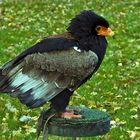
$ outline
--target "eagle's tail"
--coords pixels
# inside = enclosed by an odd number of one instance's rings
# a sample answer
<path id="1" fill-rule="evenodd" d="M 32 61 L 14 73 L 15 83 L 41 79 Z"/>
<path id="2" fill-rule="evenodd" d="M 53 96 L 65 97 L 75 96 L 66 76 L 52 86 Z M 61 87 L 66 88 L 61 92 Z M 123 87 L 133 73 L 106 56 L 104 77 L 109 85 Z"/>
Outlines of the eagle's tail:
<path id="1" fill-rule="evenodd" d="M 0 93 L 9 93 L 10 89 L 11 91 L 10 86 L 10 82 L 8 78 L 7 74 L 3 74 L 3 70 L 4 69 L 0 68 Z"/>
<path id="2" fill-rule="evenodd" d="M 2 69 L 0 67 L 0 92 L 4 92 L 3 90 L 3 86 L 5 79 L 6 81 L 6 76 L 2 74 Z"/>

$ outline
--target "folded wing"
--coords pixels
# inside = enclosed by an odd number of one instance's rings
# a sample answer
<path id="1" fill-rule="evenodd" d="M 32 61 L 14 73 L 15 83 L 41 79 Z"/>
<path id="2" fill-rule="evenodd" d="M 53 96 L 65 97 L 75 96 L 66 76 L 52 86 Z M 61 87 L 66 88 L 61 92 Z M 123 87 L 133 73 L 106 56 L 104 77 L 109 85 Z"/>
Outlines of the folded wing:
<path id="1" fill-rule="evenodd" d="M 3 92 L 7 93 L 14 97 L 18 97 L 21 102 L 31 108 L 33 108 L 41 106 L 52 99 L 61 92 L 66 89 L 74 90 L 78 87 L 82 80 L 86 78 L 88 75 L 92 73 L 96 66 L 98 62 L 98 58 L 96 54 L 94 52 L 88 51 L 89 52 L 83 51 L 79 52 L 71 48 L 72 49 L 62 50 L 58 50 L 49 52 L 39 53 L 41 52 L 30 54 L 21 59 L 15 63 L 12 61 L 6 64 L 2 69 L 1 74 L 0 91 Z"/>

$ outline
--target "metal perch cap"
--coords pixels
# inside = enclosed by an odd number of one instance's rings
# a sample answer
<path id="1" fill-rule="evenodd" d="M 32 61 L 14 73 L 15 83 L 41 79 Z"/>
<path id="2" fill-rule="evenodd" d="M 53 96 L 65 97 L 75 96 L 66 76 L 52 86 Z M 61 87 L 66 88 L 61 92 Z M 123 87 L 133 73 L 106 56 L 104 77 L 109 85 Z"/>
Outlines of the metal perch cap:
<path id="1" fill-rule="evenodd" d="M 106 134 L 108 131 L 109 133 L 110 125 L 110 120 L 109 116 L 106 112 L 100 111 L 96 109 L 92 109 L 76 107 L 72 107 L 72 109 L 79 109 L 81 110 L 79 114 L 80 114 L 84 117 L 83 118 L 77 119 L 71 119 L 57 118 L 55 117 L 50 120 L 48 126 L 48 133 L 54 135 L 66 137 L 91 137 Z"/>

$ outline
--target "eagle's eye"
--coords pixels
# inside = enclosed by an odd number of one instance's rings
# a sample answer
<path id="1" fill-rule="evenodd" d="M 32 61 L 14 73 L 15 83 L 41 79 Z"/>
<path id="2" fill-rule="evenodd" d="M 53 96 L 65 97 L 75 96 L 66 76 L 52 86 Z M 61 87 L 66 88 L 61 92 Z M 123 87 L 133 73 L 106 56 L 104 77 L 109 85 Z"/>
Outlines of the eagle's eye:
<path id="1" fill-rule="evenodd" d="M 101 26 L 99 25 L 94 29 L 98 32 L 101 30 Z"/>

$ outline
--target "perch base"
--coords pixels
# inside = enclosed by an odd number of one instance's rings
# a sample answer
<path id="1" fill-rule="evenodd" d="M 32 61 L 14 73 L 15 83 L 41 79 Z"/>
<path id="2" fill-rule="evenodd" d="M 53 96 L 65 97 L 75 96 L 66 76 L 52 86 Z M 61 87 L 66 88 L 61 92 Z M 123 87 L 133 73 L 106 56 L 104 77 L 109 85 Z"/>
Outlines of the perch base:
<path id="1" fill-rule="evenodd" d="M 68 107 L 71 109 L 80 109 L 80 110 L 79 114 L 83 116 L 84 117 L 76 119 L 72 118 L 73 119 L 57 118 L 55 117 L 50 120 L 48 126 L 48 133 L 52 135 L 67 137 L 90 137 L 102 135 L 107 133 L 108 131 L 109 133 L 110 125 L 110 120 L 109 116 L 106 112 L 100 111 L 96 109 L 92 109 L 77 107 Z"/>

